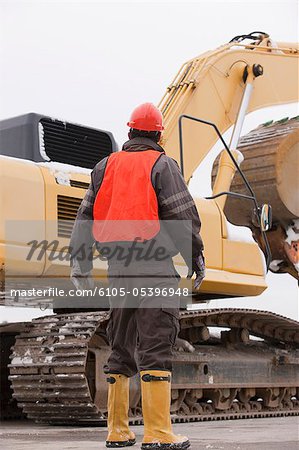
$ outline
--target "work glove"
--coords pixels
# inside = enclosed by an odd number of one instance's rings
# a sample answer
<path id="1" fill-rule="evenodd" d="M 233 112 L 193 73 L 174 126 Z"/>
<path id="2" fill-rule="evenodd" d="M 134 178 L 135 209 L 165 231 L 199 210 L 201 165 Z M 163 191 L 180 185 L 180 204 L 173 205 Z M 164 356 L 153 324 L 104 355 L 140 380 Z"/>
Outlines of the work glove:
<path id="1" fill-rule="evenodd" d="M 70 278 L 77 291 L 78 290 L 94 289 L 94 282 L 90 272 L 88 272 L 82 273 L 79 263 L 76 259 L 73 259 L 72 262 L 71 274 Z"/>
<path id="2" fill-rule="evenodd" d="M 192 277 L 195 272 L 196 277 L 194 281 L 194 289 L 198 289 L 200 286 L 204 278 L 206 273 L 205 268 L 205 260 L 203 254 L 201 253 L 197 258 L 193 260 L 192 264 L 192 268 L 189 271 L 187 278 L 192 278 Z"/>

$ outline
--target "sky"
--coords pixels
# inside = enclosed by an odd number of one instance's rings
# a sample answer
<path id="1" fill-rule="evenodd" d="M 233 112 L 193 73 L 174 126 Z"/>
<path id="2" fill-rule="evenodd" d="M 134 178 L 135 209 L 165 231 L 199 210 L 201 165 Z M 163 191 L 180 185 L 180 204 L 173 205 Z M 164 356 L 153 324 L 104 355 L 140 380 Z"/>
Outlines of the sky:
<path id="1" fill-rule="evenodd" d="M 236 35 L 258 30 L 267 32 L 275 41 L 298 42 L 298 5 L 296 1 L 238 1 L 153 2 L 50 1 L 0 1 L 0 120 L 29 112 L 35 112 L 111 131 L 120 145 L 127 137 L 127 122 L 131 111 L 135 106 L 145 101 L 157 103 L 183 62 L 195 56 L 224 44 Z M 225 307 L 229 305 L 271 310 L 290 317 L 298 318 L 297 283 L 287 275 L 268 275 L 269 288 L 263 295 L 254 299 L 224 300 L 215 302 L 209 306 Z M 243 130 L 244 134 L 264 121 L 298 114 L 298 105 L 288 105 L 255 112 L 246 118 Z M 210 172 L 212 161 L 221 148 L 217 145 L 193 176 L 190 189 L 194 196 L 207 195 L 210 191 Z M 1 309 L 1 316 L 3 320 L 21 319 L 30 313 Z"/>

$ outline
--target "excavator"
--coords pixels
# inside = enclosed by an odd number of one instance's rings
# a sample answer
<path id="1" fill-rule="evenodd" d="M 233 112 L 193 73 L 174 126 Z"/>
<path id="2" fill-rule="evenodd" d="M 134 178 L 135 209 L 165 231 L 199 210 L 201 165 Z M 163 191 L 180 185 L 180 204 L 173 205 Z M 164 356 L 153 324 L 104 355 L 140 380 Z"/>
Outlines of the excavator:
<path id="1" fill-rule="evenodd" d="M 2 417 L 17 417 L 23 415 L 38 422 L 53 424 L 104 424 L 107 417 L 107 382 L 102 367 L 110 351 L 106 335 L 107 313 L 105 299 L 97 298 L 85 303 L 73 297 L 67 306 L 50 285 L 69 278 L 68 244 L 76 212 L 89 184 L 90 171 L 99 160 L 118 149 L 111 133 L 32 113 L 1 121 L 0 249 L 2 305 L 47 307 L 51 303 L 54 313 L 28 322 L 1 325 L 1 387 Z M 241 138 L 244 117 L 254 110 L 298 101 L 298 43 L 274 42 L 267 33 L 255 32 L 235 37 L 228 43 L 184 63 L 158 105 L 165 119 L 163 145 L 167 154 L 177 160 L 187 182 L 219 139 L 224 149 L 215 161 L 211 174 L 212 196 L 195 199 L 201 220 L 207 270 L 205 279 L 199 289 L 189 288 L 189 303 L 199 304 L 215 299 L 260 295 L 267 288 L 266 272 L 287 273 L 298 280 L 299 211 L 298 192 L 298 161 L 299 117 L 265 123 Z M 193 307 L 181 310 L 179 342 L 174 356 L 171 401 L 172 418 L 175 422 L 299 415 L 299 325 L 297 321 L 271 312 L 241 308 L 203 309 Z M 139 379 L 136 375 L 130 385 L 130 422 L 142 423 Z M 105 260 L 96 259 L 93 274 L 105 287 L 107 266 Z M 184 286 L 187 269 L 181 256 L 173 259 Z M 43 295 L 33 295 L 28 288 L 39 287 Z M 229 144 L 222 136 L 229 128 L 232 132 Z"/>

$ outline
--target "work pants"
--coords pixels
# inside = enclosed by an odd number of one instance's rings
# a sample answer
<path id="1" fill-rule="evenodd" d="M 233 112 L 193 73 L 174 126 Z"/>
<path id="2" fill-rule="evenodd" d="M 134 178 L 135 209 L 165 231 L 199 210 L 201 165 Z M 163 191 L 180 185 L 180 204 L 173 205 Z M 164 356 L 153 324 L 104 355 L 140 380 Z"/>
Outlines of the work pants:
<path id="1" fill-rule="evenodd" d="M 107 327 L 107 334 L 112 350 L 105 369 L 105 373 L 119 373 L 131 377 L 141 370 L 172 370 L 172 355 L 174 346 L 179 329 L 179 295 L 174 293 L 178 287 L 178 275 L 175 270 L 171 259 L 164 261 L 157 261 L 153 263 L 145 262 L 134 262 L 127 266 L 118 261 L 109 263 L 108 275 L 110 292 L 114 294 L 110 298 L 110 315 Z"/>

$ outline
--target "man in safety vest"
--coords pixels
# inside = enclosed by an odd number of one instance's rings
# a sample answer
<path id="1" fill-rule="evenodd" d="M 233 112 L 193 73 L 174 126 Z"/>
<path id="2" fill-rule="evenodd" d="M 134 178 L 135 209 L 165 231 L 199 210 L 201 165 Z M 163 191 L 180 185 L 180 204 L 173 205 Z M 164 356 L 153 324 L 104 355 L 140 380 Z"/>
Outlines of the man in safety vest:
<path id="1" fill-rule="evenodd" d="M 161 296 L 161 289 L 168 289 L 171 294 L 177 290 L 179 276 L 174 267 L 171 257 L 180 252 L 187 263 L 187 234 L 191 240 L 191 257 L 188 263 L 190 276 L 195 273 L 195 287 L 200 287 L 205 271 L 202 240 L 199 233 L 201 224 L 195 204 L 189 192 L 176 161 L 166 155 L 159 143 L 164 126 L 161 112 L 152 103 L 145 103 L 134 109 L 129 122 L 129 140 L 123 146 L 122 151 L 114 153 L 100 161 L 93 170 L 90 185 L 79 209 L 73 231 L 70 246 L 72 250 L 72 280 L 76 287 L 86 287 L 92 268 L 92 258 L 79 259 L 76 252 L 83 241 L 90 254 L 95 241 L 99 250 L 108 260 L 109 285 L 118 294 L 111 297 L 107 334 L 112 350 L 105 371 L 108 375 L 108 435 L 105 446 L 113 448 L 132 446 L 135 442 L 134 433 L 130 431 L 128 424 L 129 396 L 129 378 L 140 372 L 144 429 L 142 449 L 160 450 L 167 449 L 187 449 L 190 445 L 187 437 L 173 434 L 170 419 L 172 353 L 179 329 L 179 301 L 176 295 Z M 170 224 L 176 222 L 180 224 L 178 233 Z M 134 359 L 137 351 L 137 363 Z"/>

